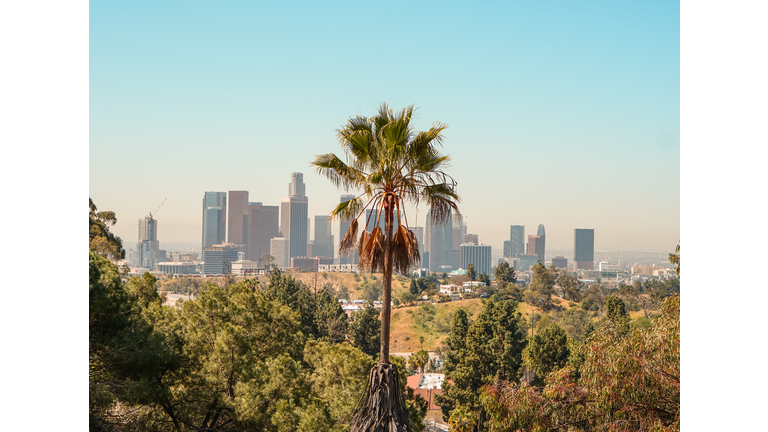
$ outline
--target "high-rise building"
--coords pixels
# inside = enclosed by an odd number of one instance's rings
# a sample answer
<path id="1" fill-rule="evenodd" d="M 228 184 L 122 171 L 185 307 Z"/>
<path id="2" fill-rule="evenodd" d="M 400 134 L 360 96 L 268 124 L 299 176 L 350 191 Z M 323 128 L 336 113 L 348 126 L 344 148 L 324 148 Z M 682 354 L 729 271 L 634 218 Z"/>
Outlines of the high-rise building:
<path id="1" fill-rule="evenodd" d="M 248 208 L 248 225 L 247 260 L 257 262 L 264 256 L 270 254 L 270 241 L 279 235 L 279 206 L 266 206 L 259 202 L 250 202 Z"/>
<path id="2" fill-rule="evenodd" d="M 247 245 L 248 237 L 248 205 L 249 191 L 229 191 L 227 211 L 227 242 L 242 245 Z"/>
<path id="3" fill-rule="evenodd" d="M 503 252 L 502 256 L 505 258 L 512 258 L 513 256 L 511 250 L 512 250 L 511 245 L 511 241 L 507 240 L 503 241 Z"/>
<path id="4" fill-rule="evenodd" d="M 289 245 L 288 240 L 284 237 L 275 237 L 270 240 L 270 255 L 275 258 L 273 262 L 274 265 L 279 268 L 290 268 Z"/>
<path id="5" fill-rule="evenodd" d="M 243 246 L 229 243 L 217 244 L 203 249 L 203 262 L 202 274 L 225 274 L 232 271 L 231 264 L 239 259 L 239 254 L 243 251 Z"/>
<path id="6" fill-rule="evenodd" d="M 537 255 L 539 261 L 540 259 L 543 265 L 545 261 L 545 237 L 540 235 L 528 235 L 528 247 L 527 251 L 529 255 Z"/>
<path id="7" fill-rule="evenodd" d="M 521 225 L 510 225 L 510 245 L 509 256 L 504 255 L 509 258 L 514 258 L 521 254 L 525 254 L 525 226 Z"/>
<path id="8" fill-rule="evenodd" d="M 545 249 L 546 239 L 545 228 L 543 224 L 539 224 L 537 231 L 537 236 L 541 237 L 540 248 L 538 244 L 537 245 L 536 254 L 540 256 L 542 263 L 544 263 L 545 259 Z M 532 251 L 528 253 L 533 253 Z"/>
<path id="9" fill-rule="evenodd" d="M 203 215 L 202 250 L 215 244 L 222 244 L 226 239 L 226 192 L 205 192 L 203 202 Z"/>
<path id="10" fill-rule="evenodd" d="M 308 233 L 309 229 L 308 225 L 308 198 L 304 196 L 305 190 L 302 173 L 291 173 L 292 182 L 289 185 L 289 191 L 290 197 L 282 199 L 280 212 L 281 224 L 280 229 L 284 238 L 288 241 L 288 263 L 291 257 L 295 257 L 306 256 L 307 248 L 309 237 Z"/>
<path id="11" fill-rule="evenodd" d="M 567 269 L 567 258 L 560 256 L 556 256 L 556 257 L 552 259 L 552 264 L 555 268 L 562 269 Z"/>
<path id="12" fill-rule="evenodd" d="M 375 227 L 375 222 L 378 215 L 376 214 L 372 214 L 372 209 L 366 209 L 365 212 L 366 230 L 371 233 Z M 382 233 L 385 233 L 385 217 L 383 211 L 379 217 L 379 222 L 378 226 L 382 231 Z M 399 226 L 398 217 L 398 212 L 396 209 L 393 216 L 393 235 Z"/>
<path id="13" fill-rule="evenodd" d="M 139 224 L 137 249 L 139 266 L 150 269 L 154 269 L 156 263 L 163 261 L 164 259 L 161 255 L 159 248 L 159 243 L 157 239 L 157 222 L 151 215 L 139 220 Z"/>
<path id="14" fill-rule="evenodd" d="M 479 238 L 478 234 L 465 234 L 464 237 L 464 242 L 462 243 L 469 243 L 477 245 L 479 245 Z"/>
<path id="15" fill-rule="evenodd" d="M 303 173 L 297 172 L 291 173 L 291 181 L 289 185 L 289 197 L 305 197 L 305 185 L 303 181 Z"/>
<path id="16" fill-rule="evenodd" d="M 429 263 L 428 267 L 431 272 L 444 272 L 448 268 L 460 265 L 456 262 L 455 258 L 460 258 L 458 254 L 453 254 L 453 229 L 452 216 L 449 212 L 448 218 L 443 225 L 436 225 L 431 219 L 431 210 L 427 212 L 426 233 L 426 237 L 425 241 L 429 255 Z"/>
<path id="17" fill-rule="evenodd" d="M 491 255 L 492 249 L 490 245 L 478 245 L 465 243 L 461 245 L 461 268 L 467 269 L 469 264 L 473 264 L 477 274 L 485 273 L 487 275 L 491 276 Z"/>
<path id="18" fill-rule="evenodd" d="M 463 221 L 463 216 L 459 213 L 453 212 L 452 219 L 452 242 L 454 250 L 459 250 L 460 245 L 466 242 L 464 238 L 466 231 L 466 226 Z"/>
<path id="19" fill-rule="evenodd" d="M 314 243 L 312 256 L 334 257 L 334 238 L 331 232 L 331 224 L 327 215 L 316 215 L 314 222 Z"/>
<path id="20" fill-rule="evenodd" d="M 574 270 L 594 270 L 594 229 L 574 229 Z"/>
<path id="21" fill-rule="evenodd" d="M 339 254 L 339 264 L 357 264 L 357 253 L 355 248 L 347 254 Z M 346 219 L 341 218 L 339 225 L 339 244 L 343 240 L 349 229 L 351 223 L 351 219 Z M 356 195 L 341 195 L 340 202 L 341 203 L 354 199 Z"/>

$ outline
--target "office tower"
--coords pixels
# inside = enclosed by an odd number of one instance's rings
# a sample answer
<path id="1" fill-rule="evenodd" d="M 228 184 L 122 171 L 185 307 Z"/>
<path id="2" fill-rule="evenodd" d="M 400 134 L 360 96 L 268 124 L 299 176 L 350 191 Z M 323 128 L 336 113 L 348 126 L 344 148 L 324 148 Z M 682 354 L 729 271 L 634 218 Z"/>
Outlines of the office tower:
<path id="1" fill-rule="evenodd" d="M 331 230 L 331 224 L 327 215 L 320 215 L 315 216 L 314 229 L 314 239 L 313 254 L 307 256 L 313 256 L 334 257 L 334 239 Z"/>
<path id="2" fill-rule="evenodd" d="M 203 202 L 203 217 L 202 250 L 215 244 L 222 244 L 226 239 L 226 192 L 205 192 Z"/>
<path id="3" fill-rule="evenodd" d="M 519 225 L 510 225 L 510 253 L 509 258 L 514 258 L 519 255 L 525 254 L 525 236 L 524 234 L 525 230 L 525 226 Z"/>
<path id="4" fill-rule="evenodd" d="M 562 269 L 567 269 L 567 258 L 560 256 L 556 256 L 556 257 L 552 259 L 552 264 L 555 268 Z"/>
<path id="5" fill-rule="evenodd" d="M 464 243 L 469 243 L 477 245 L 479 245 L 479 236 L 476 234 L 468 234 L 464 235 Z"/>
<path id="6" fill-rule="evenodd" d="M 543 264 L 545 260 L 545 251 L 546 237 L 544 225 L 540 224 L 537 231 L 537 236 L 541 237 L 540 249 L 538 245 L 537 246 L 536 252 L 540 257 Z"/>
<path id="7" fill-rule="evenodd" d="M 503 242 L 503 252 L 502 256 L 505 258 L 513 258 L 512 252 L 511 241 L 507 240 L 506 240 L 504 241 Z"/>
<path id="8" fill-rule="evenodd" d="M 249 191 L 229 191 L 228 204 L 227 208 L 228 212 L 227 217 L 227 242 L 240 245 L 247 245 L 248 237 L 248 205 Z"/>
<path id="9" fill-rule="evenodd" d="M 377 216 L 379 217 L 379 222 L 378 226 L 382 231 L 383 234 L 385 234 L 385 216 L 383 211 L 379 216 L 377 212 L 373 214 L 371 209 L 365 209 L 365 220 L 362 222 L 366 223 L 366 229 L 368 232 L 372 232 L 376 225 L 375 224 Z M 393 236 L 399 226 L 398 217 L 399 212 L 395 209 L 393 216 Z"/>
<path id="10" fill-rule="evenodd" d="M 431 219 L 431 210 L 427 212 L 426 233 L 426 238 L 427 252 L 429 252 L 429 263 L 428 267 L 431 272 L 443 272 L 449 269 L 446 267 L 453 267 L 459 263 L 454 261 L 459 258 L 459 254 L 453 254 L 453 229 L 452 216 L 449 212 L 448 218 L 443 225 L 437 225 Z"/>
<path id="11" fill-rule="evenodd" d="M 574 270 L 594 270 L 594 229 L 574 229 Z"/>
<path id="12" fill-rule="evenodd" d="M 266 206 L 259 202 L 250 202 L 248 208 L 248 233 L 247 252 L 246 256 L 248 260 L 256 262 L 264 256 L 270 254 L 270 242 L 272 238 L 278 237 L 279 233 L 279 206 Z"/>
<path id="13" fill-rule="evenodd" d="M 528 235 L 528 242 L 527 255 L 537 255 L 539 261 L 540 259 L 543 265 L 545 261 L 544 250 L 544 243 L 545 239 L 544 236 L 538 235 Z"/>
<path id="14" fill-rule="evenodd" d="M 291 174 L 291 181 L 289 185 L 289 197 L 305 197 L 305 185 L 303 181 L 303 173 L 297 172 Z"/>
<path id="15" fill-rule="evenodd" d="M 233 262 L 238 261 L 239 255 L 242 251 L 242 245 L 236 245 L 229 243 L 211 245 L 203 250 L 203 260 L 204 262 L 202 270 L 203 274 L 225 274 L 231 272 Z"/>
<path id="16" fill-rule="evenodd" d="M 490 245 L 478 245 L 465 243 L 461 245 L 461 268 L 467 269 L 469 264 L 473 264 L 478 275 L 484 273 L 489 276 L 491 275 L 491 255 L 492 249 Z"/>
<path id="17" fill-rule="evenodd" d="M 292 182 L 289 185 L 289 191 L 290 197 L 282 199 L 280 213 L 281 224 L 280 229 L 283 236 L 288 241 L 288 263 L 291 257 L 300 256 L 306 256 L 307 248 L 307 244 L 309 239 L 308 226 L 308 198 L 304 196 L 305 190 L 302 173 L 291 173 Z"/>
<path id="18" fill-rule="evenodd" d="M 288 255 L 289 249 L 288 251 L 289 245 L 288 240 L 284 237 L 275 237 L 270 240 L 270 255 L 276 259 L 273 262 L 274 265 L 279 268 L 290 268 L 290 258 Z"/>
<path id="19" fill-rule="evenodd" d="M 460 213 L 452 212 L 452 242 L 454 250 L 459 250 L 460 245 L 466 242 L 464 238 L 466 226 L 463 221 L 463 217 Z M 458 265 L 458 263 L 455 264 Z"/>
<path id="20" fill-rule="evenodd" d="M 417 240 L 419 247 L 419 251 L 424 253 L 425 249 L 424 240 L 424 227 L 420 227 L 414 226 L 415 227 L 410 227 L 410 229 L 414 234 L 414 235 Z"/>
<path id="21" fill-rule="evenodd" d="M 357 254 L 356 249 L 352 249 L 354 250 L 349 252 L 349 255 L 345 254 L 339 254 L 339 264 L 357 264 Z M 349 228 L 351 223 L 351 219 L 346 219 L 341 218 L 339 225 L 339 244 L 343 240 Z M 341 195 L 340 202 L 341 203 L 348 201 L 355 198 L 355 195 Z"/>
<path id="22" fill-rule="evenodd" d="M 138 229 L 138 238 L 137 249 L 139 266 L 154 270 L 155 264 L 161 261 L 161 256 L 159 248 L 159 243 L 157 239 L 157 222 L 151 215 L 139 220 Z"/>
<path id="23" fill-rule="evenodd" d="M 519 254 L 515 259 L 514 257 L 514 267 L 516 271 L 528 271 L 533 266 L 537 264 L 538 259 L 538 255 Z"/>

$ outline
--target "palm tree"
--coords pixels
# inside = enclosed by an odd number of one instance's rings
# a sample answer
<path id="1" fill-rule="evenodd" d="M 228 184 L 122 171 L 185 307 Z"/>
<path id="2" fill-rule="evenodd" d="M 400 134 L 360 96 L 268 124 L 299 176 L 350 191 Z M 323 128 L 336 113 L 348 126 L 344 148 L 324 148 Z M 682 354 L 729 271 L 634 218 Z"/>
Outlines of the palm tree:
<path id="1" fill-rule="evenodd" d="M 404 209 L 405 203 L 417 205 L 424 203 L 430 210 L 432 221 L 438 224 L 445 223 L 452 209 L 458 211 L 459 198 L 456 192 L 456 181 L 442 170 L 451 157 L 439 153 L 436 147 L 442 143 L 446 125 L 436 123 L 427 131 L 414 131 L 411 123 L 414 113 L 414 105 L 395 113 L 383 102 L 375 116 L 369 117 L 358 116 L 349 119 L 346 125 L 337 131 L 337 137 L 344 151 L 346 162 L 331 153 L 319 155 L 312 164 L 336 186 L 361 191 L 360 195 L 337 206 L 331 213 L 331 219 L 338 217 L 352 221 L 339 246 L 339 252 L 347 254 L 357 246 L 358 252 L 358 266 L 360 270 L 383 273 L 380 360 L 371 372 L 368 391 L 351 422 L 352 429 L 369 431 L 388 430 L 404 431 L 409 429 L 407 415 L 402 409 L 396 367 L 389 362 L 391 286 L 393 270 L 403 273 L 420 261 L 419 245 L 408 224 Z M 365 227 L 358 239 L 358 220 L 369 206 L 372 210 L 364 226 L 373 218 L 371 233 Z M 378 227 L 382 217 L 384 222 L 384 232 Z M 393 228 L 397 216 L 398 228 Z"/>

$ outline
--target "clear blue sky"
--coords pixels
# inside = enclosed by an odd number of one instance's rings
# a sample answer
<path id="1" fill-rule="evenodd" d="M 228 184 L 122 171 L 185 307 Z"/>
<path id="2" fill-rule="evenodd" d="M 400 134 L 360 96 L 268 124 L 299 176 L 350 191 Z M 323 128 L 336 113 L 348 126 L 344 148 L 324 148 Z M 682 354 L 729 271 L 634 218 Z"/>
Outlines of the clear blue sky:
<path id="1" fill-rule="evenodd" d="M 250 199 L 274 206 L 286 195 L 291 172 L 304 172 L 311 215 L 328 214 L 342 193 L 308 167 L 315 154 L 340 151 L 334 131 L 352 115 L 371 115 L 382 100 L 397 109 L 412 103 L 419 107 L 418 129 L 427 128 L 434 120 L 448 124 L 444 151 L 454 158 L 449 172 L 457 179 L 468 229 L 496 250 L 508 237 L 510 224 L 526 225 L 526 234 L 534 234 L 539 223 L 546 225 L 548 251 L 573 248 L 573 228 L 595 228 L 596 249 L 672 250 L 680 238 L 680 19 L 678 2 L 487 2 L 375 2 L 132 2 L 91 2 L 90 7 L 90 130 L 89 193 L 101 210 L 115 210 L 120 221 L 115 229 L 129 248 L 135 246 L 137 221 L 168 198 L 158 216 L 160 241 L 200 241 L 201 202 L 204 191 L 250 190 Z M 425 209 L 419 209 L 418 225 L 424 225 Z"/>

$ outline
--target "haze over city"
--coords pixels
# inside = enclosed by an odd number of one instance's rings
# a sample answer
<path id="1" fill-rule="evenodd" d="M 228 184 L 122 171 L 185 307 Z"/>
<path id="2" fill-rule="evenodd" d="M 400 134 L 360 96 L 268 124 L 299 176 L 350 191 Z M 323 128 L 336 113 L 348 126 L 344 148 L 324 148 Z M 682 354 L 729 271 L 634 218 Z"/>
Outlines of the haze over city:
<path id="1" fill-rule="evenodd" d="M 461 211 L 468 229 L 499 256 L 510 225 L 526 225 L 526 235 L 535 233 L 539 223 L 547 226 L 547 251 L 572 250 L 574 228 L 595 228 L 595 250 L 671 251 L 680 240 L 679 65 L 679 4 L 655 2 L 632 5 L 560 3 L 549 8 L 527 5 L 490 5 L 480 8 L 406 4 L 379 10 L 370 5 L 303 4 L 290 6 L 238 3 L 207 5 L 137 3 L 90 5 L 90 129 L 89 194 L 100 210 L 115 210 L 119 222 L 113 230 L 129 249 L 136 243 L 138 221 L 166 200 L 157 215 L 159 242 L 201 242 L 202 200 L 205 191 L 249 190 L 250 200 L 276 206 L 287 195 L 291 172 L 303 172 L 310 217 L 329 213 L 344 193 L 308 166 L 318 153 L 341 153 L 334 132 L 353 115 L 371 116 L 382 101 L 397 110 L 414 103 L 418 108 L 417 131 L 439 121 L 448 125 L 442 151 L 453 158 L 448 172 L 457 180 Z M 425 226 L 426 209 L 408 212 L 415 226 Z M 333 235 L 338 239 L 338 223 L 333 224 Z"/>

